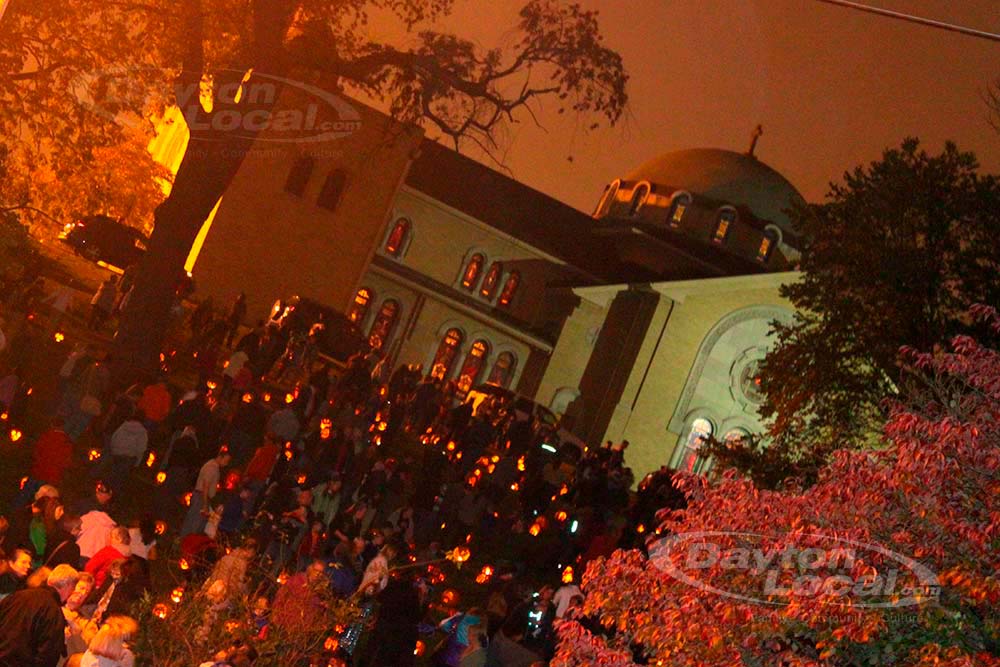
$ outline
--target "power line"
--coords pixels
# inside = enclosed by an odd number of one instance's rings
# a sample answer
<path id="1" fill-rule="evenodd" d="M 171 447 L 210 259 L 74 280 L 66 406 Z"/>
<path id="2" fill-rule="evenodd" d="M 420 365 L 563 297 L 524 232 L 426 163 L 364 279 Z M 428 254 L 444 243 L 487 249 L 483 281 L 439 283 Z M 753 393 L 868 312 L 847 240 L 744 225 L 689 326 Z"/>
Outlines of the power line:
<path id="1" fill-rule="evenodd" d="M 845 0 L 817 0 L 817 1 L 900 20 L 980 38 L 1000 42 L 1000 34 L 992 33 L 968 27 L 904 13 Z"/>

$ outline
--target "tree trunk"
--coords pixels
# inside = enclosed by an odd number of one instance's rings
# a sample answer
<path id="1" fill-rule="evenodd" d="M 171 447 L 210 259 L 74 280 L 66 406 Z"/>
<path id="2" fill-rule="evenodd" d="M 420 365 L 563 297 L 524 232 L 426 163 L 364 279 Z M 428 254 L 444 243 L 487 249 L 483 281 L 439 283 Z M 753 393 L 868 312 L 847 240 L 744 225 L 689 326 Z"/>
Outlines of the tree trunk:
<path id="1" fill-rule="evenodd" d="M 184 264 L 200 228 L 236 174 L 253 142 L 252 136 L 206 131 L 192 137 L 178 170 L 171 192 L 155 211 L 155 227 L 145 255 L 136 274 L 134 289 L 119 326 L 113 362 L 115 384 L 122 387 L 142 376 L 156 371 L 165 334 L 170 322 L 170 313 L 178 283 L 182 277 Z"/>

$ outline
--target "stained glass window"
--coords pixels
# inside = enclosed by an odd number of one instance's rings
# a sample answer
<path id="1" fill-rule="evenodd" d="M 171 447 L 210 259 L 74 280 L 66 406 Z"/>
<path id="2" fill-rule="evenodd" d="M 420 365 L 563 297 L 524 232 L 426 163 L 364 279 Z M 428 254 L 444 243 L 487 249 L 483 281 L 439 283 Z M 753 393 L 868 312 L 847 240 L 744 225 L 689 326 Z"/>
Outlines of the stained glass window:
<path id="1" fill-rule="evenodd" d="M 512 352 L 503 352 L 497 356 L 489 376 L 487 382 L 505 388 L 509 387 L 517 364 L 516 358 Z"/>
<path id="2" fill-rule="evenodd" d="M 675 227 L 679 226 L 683 219 L 687 209 L 691 203 L 691 197 L 686 194 L 681 194 L 674 197 L 669 210 L 668 221 L 671 227 Z"/>
<path id="3" fill-rule="evenodd" d="M 485 259 L 483 255 L 479 253 L 475 253 L 470 258 L 464 270 L 461 282 L 462 287 L 470 291 L 474 289 L 480 275 Z"/>
<path id="4" fill-rule="evenodd" d="M 463 394 L 467 393 L 478 381 L 484 367 L 486 358 L 489 352 L 489 344 L 483 340 L 475 340 L 471 346 L 460 371 L 458 379 L 458 389 Z"/>
<path id="5" fill-rule="evenodd" d="M 446 332 L 440 343 L 433 362 L 431 370 L 431 375 L 436 378 L 441 379 L 445 379 L 449 376 L 458 352 L 461 346 L 464 336 L 460 329 L 452 328 Z"/>
<path id="6" fill-rule="evenodd" d="M 374 349 L 381 349 L 389 339 L 392 334 L 399 317 L 400 307 L 399 302 L 393 299 L 387 299 L 382 305 L 372 325 L 369 337 L 369 345 Z"/>
<path id="7" fill-rule="evenodd" d="M 503 268 L 501 262 L 494 262 L 484 278 L 480 291 L 480 295 L 488 300 L 492 300 L 496 294 L 497 289 L 502 275 Z"/>
<path id="8" fill-rule="evenodd" d="M 386 253 L 397 258 L 401 256 L 410 232 L 411 224 L 409 220 L 405 218 L 400 218 L 395 223 L 393 228 L 386 241 L 384 248 Z"/>
<path id="9" fill-rule="evenodd" d="M 521 280 L 521 276 L 519 272 L 515 270 L 510 273 L 507 278 L 498 300 L 499 305 L 504 306 L 509 306 L 516 294 Z"/>
<path id="10" fill-rule="evenodd" d="M 358 291 L 348 313 L 348 317 L 352 323 L 361 324 L 364 320 L 369 310 L 372 298 L 372 292 L 367 288 L 361 288 Z"/>
<path id="11" fill-rule="evenodd" d="M 707 459 L 699 451 L 705 441 L 713 435 L 714 429 L 711 422 L 703 418 L 695 418 L 690 427 L 678 469 L 687 472 L 697 473 L 701 472 Z"/>

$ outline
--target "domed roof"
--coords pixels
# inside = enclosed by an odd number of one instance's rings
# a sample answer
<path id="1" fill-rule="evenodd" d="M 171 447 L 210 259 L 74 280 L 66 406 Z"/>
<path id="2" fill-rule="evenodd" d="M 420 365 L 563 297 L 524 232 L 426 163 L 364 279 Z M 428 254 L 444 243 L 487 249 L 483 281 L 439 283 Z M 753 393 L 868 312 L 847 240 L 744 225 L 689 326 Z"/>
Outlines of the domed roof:
<path id="1" fill-rule="evenodd" d="M 685 190 L 693 194 L 748 207 L 756 217 L 771 221 L 784 229 L 789 229 L 791 225 L 788 215 L 783 212 L 795 203 L 803 203 L 804 199 L 791 183 L 776 171 L 752 156 L 722 149 L 690 149 L 667 153 L 642 165 L 626 178 L 630 181 L 648 181 L 653 184 Z"/>

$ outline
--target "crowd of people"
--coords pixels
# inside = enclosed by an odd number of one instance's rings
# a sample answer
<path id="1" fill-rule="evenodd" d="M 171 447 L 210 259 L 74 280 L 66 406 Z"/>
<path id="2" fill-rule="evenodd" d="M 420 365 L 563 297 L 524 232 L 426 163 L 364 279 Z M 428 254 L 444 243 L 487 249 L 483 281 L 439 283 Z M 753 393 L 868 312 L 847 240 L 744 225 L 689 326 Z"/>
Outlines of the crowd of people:
<path id="1" fill-rule="evenodd" d="M 581 616 L 583 596 L 577 583 L 588 561 L 643 540 L 653 510 L 670 502 L 669 489 L 644 500 L 631 491 L 635 481 L 624 460 L 627 442 L 588 448 L 561 439 L 558 425 L 545 422 L 508 391 L 487 392 L 470 402 L 457 386 L 409 364 L 395 367 L 376 350 L 357 354 L 338 370 L 315 354 L 302 354 L 303 342 L 277 325 L 242 327 L 246 299 L 242 296 L 221 315 L 204 303 L 188 316 L 185 340 L 164 351 L 162 372 L 117 392 L 111 382 L 109 354 L 98 344 L 75 345 L 59 368 L 55 394 L 44 406 L 50 427 L 27 441 L 32 455 L 0 526 L 0 665 L 132 665 L 143 626 L 164 617 L 174 584 L 205 606 L 190 640 L 209 665 L 253 665 L 266 644 L 282 665 L 268 634 L 311 628 L 332 638 L 302 663 L 405 667 L 418 661 L 450 667 L 527 667 L 546 663 L 554 652 L 558 619 Z M 337 604 L 352 610 L 349 623 L 324 628 Z M 110 298 L 96 296 L 90 325 L 100 326 Z M 213 627 L 242 627 L 234 641 L 221 645 Z M 17 388 L 0 396 L 4 410 L 16 410 Z"/>

